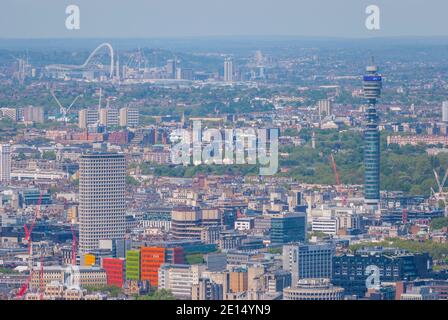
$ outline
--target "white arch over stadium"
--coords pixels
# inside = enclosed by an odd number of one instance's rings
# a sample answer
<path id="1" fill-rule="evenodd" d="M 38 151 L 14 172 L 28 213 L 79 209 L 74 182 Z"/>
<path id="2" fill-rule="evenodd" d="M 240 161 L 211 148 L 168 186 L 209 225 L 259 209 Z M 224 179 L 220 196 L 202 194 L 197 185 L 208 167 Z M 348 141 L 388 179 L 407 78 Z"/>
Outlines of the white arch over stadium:
<path id="1" fill-rule="evenodd" d="M 46 70 L 47 69 L 72 70 L 83 69 L 87 67 L 91 60 L 97 53 L 99 51 L 103 48 L 105 48 L 109 49 L 110 59 L 110 77 L 112 78 L 114 74 L 114 69 L 115 65 L 114 60 L 114 51 L 112 45 L 109 43 L 102 43 L 93 51 L 82 65 L 62 65 L 64 64 L 52 65 L 46 66 Z"/>

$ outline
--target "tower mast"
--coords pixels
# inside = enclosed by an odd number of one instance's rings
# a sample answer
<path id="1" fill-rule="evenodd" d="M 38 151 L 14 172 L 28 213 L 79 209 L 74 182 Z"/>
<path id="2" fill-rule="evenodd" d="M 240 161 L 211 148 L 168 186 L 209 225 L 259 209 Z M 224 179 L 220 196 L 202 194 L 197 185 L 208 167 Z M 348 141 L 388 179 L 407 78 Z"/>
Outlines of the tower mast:
<path id="1" fill-rule="evenodd" d="M 381 95 L 382 83 L 382 77 L 378 72 L 378 66 L 375 65 L 373 57 L 371 58 L 371 65 L 366 67 L 366 73 L 363 78 L 363 90 L 367 105 L 364 120 L 364 153 L 365 175 L 365 203 L 368 209 L 375 211 L 379 209 L 380 197 L 380 146 L 379 119 L 376 106 L 377 102 Z"/>

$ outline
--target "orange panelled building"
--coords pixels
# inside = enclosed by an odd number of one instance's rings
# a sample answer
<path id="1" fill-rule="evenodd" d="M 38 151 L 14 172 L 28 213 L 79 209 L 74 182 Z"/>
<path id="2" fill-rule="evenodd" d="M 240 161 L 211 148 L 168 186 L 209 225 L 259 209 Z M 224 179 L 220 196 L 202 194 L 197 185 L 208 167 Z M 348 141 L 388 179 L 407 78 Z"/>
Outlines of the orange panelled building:
<path id="1" fill-rule="evenodd" d="M 179 247 L 174 248 L 154 247 L 141 247 L 140 253 L 141 261 L 141 265 L 140 269 L 141 273 L 141 281 L 149 281 L 150 285 L 154 287 L 158 287 L 158 272 L 161 265 L 165 263 L 180 264 L 184 264 L 184 255 L 183 248 Z"/>
<path id="2" fill-rule="evenodd" d="M 153 247 L 141 247 L 141 281 L 149 281 L 151 286 L 158 286 L 158 270 L 161 265 L 165 262 L 165 248 Z"/>

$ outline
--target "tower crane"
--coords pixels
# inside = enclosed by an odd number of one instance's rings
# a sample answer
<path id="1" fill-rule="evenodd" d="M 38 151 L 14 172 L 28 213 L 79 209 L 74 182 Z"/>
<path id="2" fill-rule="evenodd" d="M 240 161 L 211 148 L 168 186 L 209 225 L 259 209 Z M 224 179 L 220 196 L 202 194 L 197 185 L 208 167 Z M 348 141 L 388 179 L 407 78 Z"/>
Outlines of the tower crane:
<path id="1" fill-rule="evenodd" d="M 56 96 L 53 90 L 50 90 L 51 94 L 54 99 L 59 106 L 60 107 L 60 111 L 62 115 L 62 119 L 64 123 L 64 125 L 67 121 L 67 115 L 71 108 L 82 95 L 78 95 L 72 102 L 68 108 L 66 108 L 64 107 Z"/>
<path id="2" fill-rule="evenodd" d="M 447 202 L 448 192 L 444 192 L 444 187 L 448 177 L 448 168 L 445 172 L 445 174 L 442 180 L 440 180 L 440 178 L 436 170 L 434 169 L 433 171 L 437 185 L 438 189 L 436 193 L 432 187 L 431 189 L 432 195 L 436 201 L 442 201 L 445 207 L 445 216 L 447 212 Z"/>
<path id="3" fill-rule="evenodd" d="M 346 203 L 346 198 L 342 193 L 340 178 L 337 168 L 335 160 L 333 154 L 330 154 L 330 160 L 332 167 L 333 172 L 335 177 L 337 192 L 338 192 L 342 199 L 342 203 L 345 207 Z"/>
<path id="4" fill-rule="evenodd" d="M 29 228 L 25 222 L 24 226 L 25 236 L 24 240 L 27 241 L 28 251 L 28 268 L 30 273 L 29 276 L 19 291 L 16 297 L 18 299 L 22 298 L 28 289 L 33 275 L 33 263 L 32 242 L 31 235 L 37 219 L 40 213 L 40 208 L 42 201 L 43 193 L 41 192 L 39 196 L 34 216 Z M 43 275 L 43 264 L 41 264 L 42 273 Z"/>
<path id="5" fill-rule="evenodd" d="M 72 240 L 72 250 L 71 255 L 72 253 L 71 261 L 73 266 L 77 265 L 76 264 L 76 253 L 77 249 L 76 244 L 77 246 L 77 241 L 76 234 L 74 229 L 73 220 L 71 224 Z"/>
<path id="6" fill-rule="evenodd" d="M 40 300 L 43 300 L 44 290 L 45 289 L 44 286 L 44 261 L 42 251 L 41 249 L 40 261 L 39 278 L 39 282 Z"/>

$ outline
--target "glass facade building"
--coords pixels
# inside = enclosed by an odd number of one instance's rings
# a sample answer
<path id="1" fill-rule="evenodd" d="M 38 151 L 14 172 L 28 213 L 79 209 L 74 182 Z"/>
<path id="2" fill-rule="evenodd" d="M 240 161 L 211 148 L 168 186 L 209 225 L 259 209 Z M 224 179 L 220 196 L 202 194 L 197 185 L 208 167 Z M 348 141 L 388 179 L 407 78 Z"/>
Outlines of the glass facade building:
<path id="1" fill-rule="evenodd" d="M 284 244 L 292 242 L 297 242 L 306 241 L 306 229 L 307 225 L 306 218 L 306 214 L 302 213 L 285 213 L 283 214 L 275 214 L 271 216 L 271 244 Z"/>
<path id="2" fill-rule="evenodd" d="M 397 250 L 394 253 L 390 248 L 390 251 L 366 252 L 357 252 L 353 255 L 343 255 L 333 257 L 332 274 L 332 284 L 345 288 L 345 294 L 350 295 L 355 295 L 359 297 L 364 297 L 367 291 L 366 280 L 372 273 L 369 267 L 378 267 L 380 283 L 386 282 L 410 281 L 419 278 L 423 278 L 428 277 L 432 269 L 432 261 L 427 253 L 415 254 L 405 252 Z"/>

